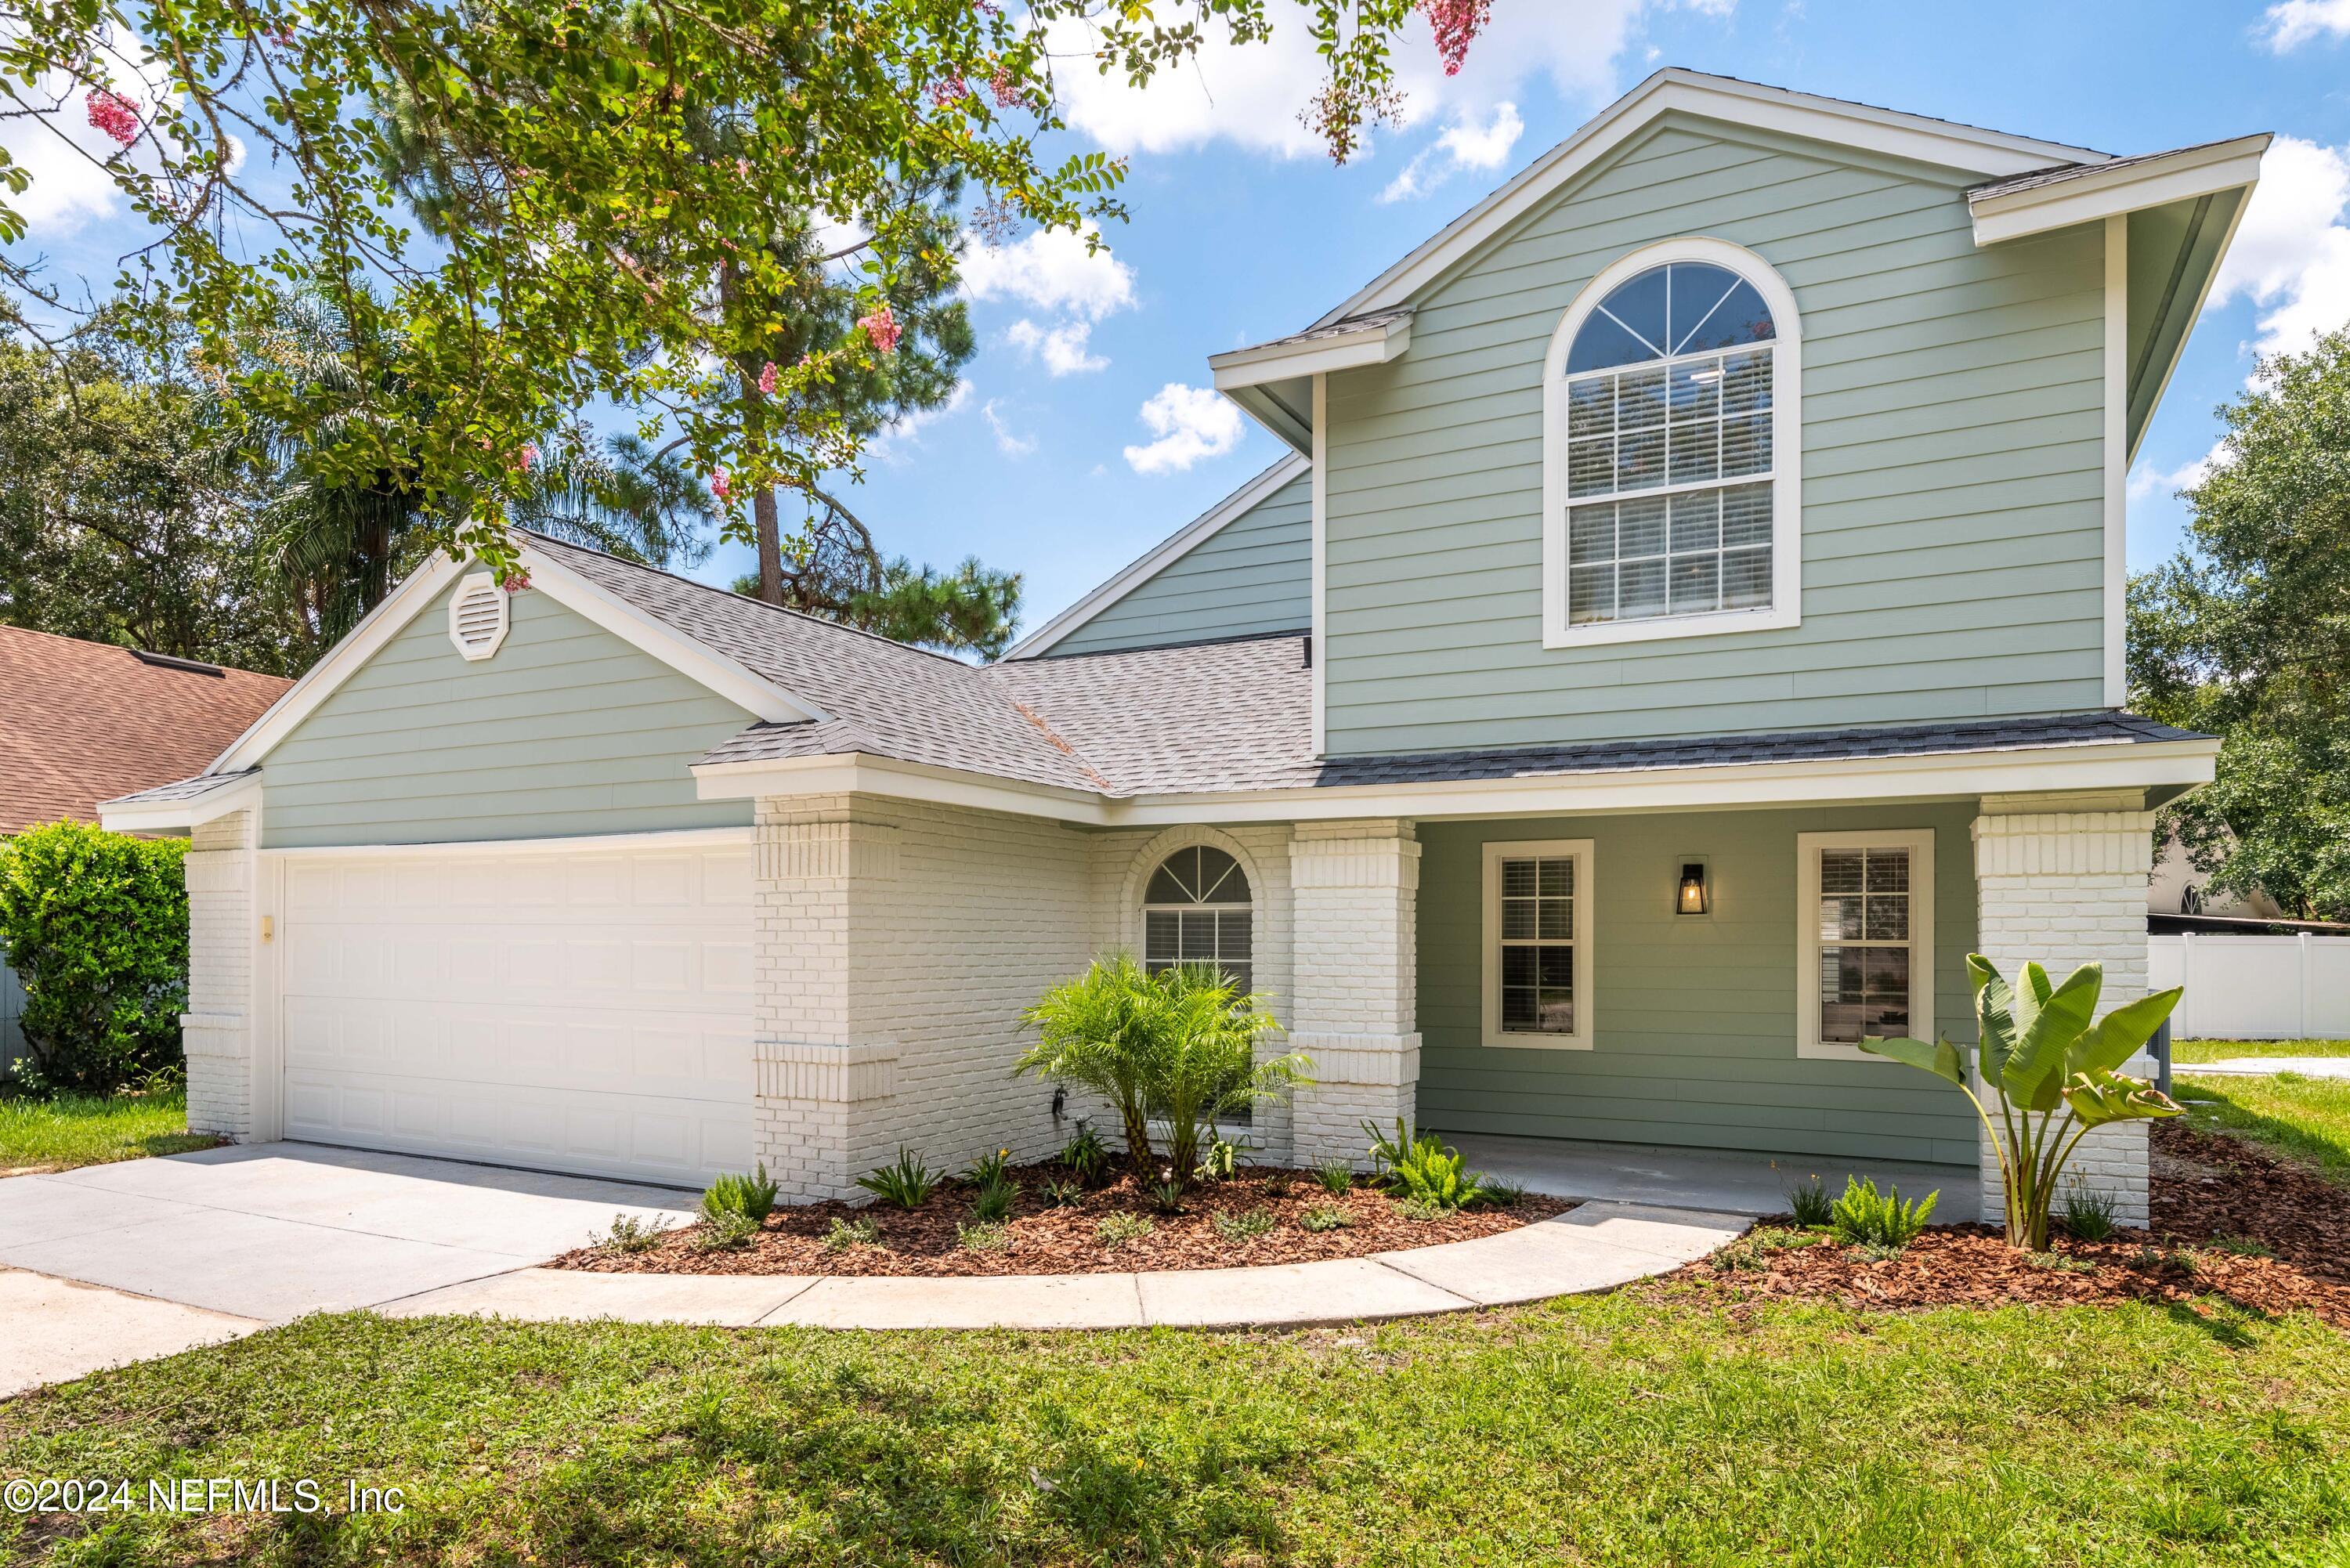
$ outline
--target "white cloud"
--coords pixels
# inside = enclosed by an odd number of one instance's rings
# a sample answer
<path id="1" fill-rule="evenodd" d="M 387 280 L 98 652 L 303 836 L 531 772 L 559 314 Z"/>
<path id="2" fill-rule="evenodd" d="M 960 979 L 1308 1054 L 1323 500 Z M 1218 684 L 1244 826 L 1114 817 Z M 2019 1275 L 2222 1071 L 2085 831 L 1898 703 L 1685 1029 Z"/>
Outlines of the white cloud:
<path id="1" fill-rule="evenodd" d="M 0 120 L 0 145 L 33 179 L 24 194 L 4 198 L 23 216 L 32 235 L 68 235 L 89 221 L 112 217 L 125 205 L 113 176 L 101 164 L 124 151 L 113 139 L 89 123 L 88 95 L 61 72 L 46 75 L 32 88 L 17 88 L 19 100 L 28 105 L 46 104 L 61 94 L 67 95 L 56 109 Z M 97 61 L 118 93 L 134 102 L 144 118 L 166 88 L 164 72 L 150 61 L 143 69 L 109 53 Z M 159 163 L 152 134 L 142 136 L 129 156 L 134 166 L 152 172 Z M 231 140 L 232 164 L 242 162 L 242 145 Z"/>
<path id="2" fill-rule="evenodd" d="M 2263 21 L 2268 44 L 2275 53 L 2285 53 L 2323 35 L 2337 39 L 2350 36 L 2350 0 L 2283 0 L 2267 8 Z"/>
<path id="3" fill-rule="evenodd" d="M 1137 472 L 1147 474 L 1185 471 L 1202 461 L 1229 453 L 1245 434 L 1240 409 L 1211 389 L 1195 388 L 1180 383 L 1169 383 L 1141 405 L 1139 416 L 1157 438 L 1147 444 L 1124 447 L 1125 459 Z"/>
<path id="4" fill-rule="evenodd" d="M 1219 29 L 1210 28 L 1196 60 L 1159 73 L 1143 88 L 1131 88 L 1117 68 L 1101 75 L 1094 67 L 1095 35 L 1082 20 L 1066 19 L 1049 30 L 1050 46 L 1061 61 L 1055 82 L 1071 127 L 1116 153 L 1167 153 L 1221 140 L 1286 159 L 1322 155 L 1326 148 L 1299 117 L 1325 77 L 1324 64 L 1294 8 L 1282 7 L 1269 40 L 1236 47 Z M 1404 28 L 1395 57 L 1403 130 L 1440 122 L 1455 127 L 1489 121 L 1500 104 L 1520 100 L 1524 84 L 1546 78 L 1568 103 L 1591 103 L 1618 89 L 1615 67 L 1646 15 L 1676 8 L 1726 17 L 1736 0 L 1519 0 L 1495 8 L 1492 21 L 1473 43 L 1460 75 L 1444 77 L 1429 28 L 1415 17 Z"/>
<path id="5" fill-rule="evenodd" d="M 958 413 L 969 405 L 974 389 L 969 380 L 960 380 L 943 403 L 929 410 L 914 410 L 898 417 L 865 442 L 864 455 L 895 465 L 907 460 L 907 448 L 920 445 L 929 427 Z"/>
<path id="6" fill-rule="evenodd" d="M 1007 340 L 1030 358 L 1041 358 L 1050 375 L 1055 378 L 1101 370 L 1108 365 L 1107 358 L 1087 352 L 1091 322 L 1072 319 L 1052 327 L 1041 327 L 1034 321 L 1024 317 L 1014 322 L 1007 334 Z"/>
<path id="7" fill-rule="evenodd" d="M 993 432 L 998 450 L 1006 456 L 1016 458 L 1028 455 L 1037 450 L 1038 442 L 1034 436 L 1023 436 L 1014 431 L 1000 410 L 999 400 L 990 399 L 982 405 L 982 414 Z"/>
<path id="8" fill-rule="evenodd" d="M 1093 321 L 1135 304 L 1134 273 L 1105 246 L 1088 251 L 1085 236 L 1064 230 L 1036 230 L 1011 246 L 976 246 L 963 259 L 961 269 L 964 288 L 976 300 L 1015 299 L 1039 310 L 1062 312 Z"/>
<path id="9" fill-rule="evenodd" d="M 2229 455 L 2224 441 L 2217 442 L 2202 456 L 2173 471 L 2157 471 L 2141 464 L 2131 472 L 2126 491 L 2131 500 L 2143 500 L 2158 496 L 2167 497 L 2199 484 L 2213 471 L 2226 462 Z"/>
<path id="10" fill-rule="evenodd" d="M 1414 157 L 1380 192 L 1380 202 L 1392 202 L 1426 194 L 1462 170 L 1495 171 L 1503 167 L 1524 130 L 1523 122 L 1514 104 L 1506 101 L 1496 105 L 1489 122 L 1482 126 L 1470 119 L 1458 120 Z"/>
<path id="11" fill-rule="evenodd" d="M 2280 136 L 2264 159 L 2262 178 L 2206 303 L 2215 308 L 2240 297 L 2251 300 L 2259 311 L 2255 349 L 2263 355 L 2304 348 L 2315 336 L 2350 324 L 2350 223 L 2345 222 L 2350 196 L 2350 151 Z"/>

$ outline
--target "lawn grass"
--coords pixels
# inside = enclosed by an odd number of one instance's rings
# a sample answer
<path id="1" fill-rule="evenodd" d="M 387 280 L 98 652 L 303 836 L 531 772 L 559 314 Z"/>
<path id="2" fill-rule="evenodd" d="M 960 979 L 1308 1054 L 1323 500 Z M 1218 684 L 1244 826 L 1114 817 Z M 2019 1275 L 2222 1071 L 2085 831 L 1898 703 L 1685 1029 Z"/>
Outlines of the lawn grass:
<path id="1" fill-rule="evenodd" d="M 2178 1092 L 2186 1097 L 2192 1125 L 2247 1137 L 2280 1153 L 2313 1166 L 2334 1179 L 2350 1183 L 2350 1079 L 2317 1079 L 2292 1072 L 2256 1076 L 2182 1076 Z"/>
<path id="2" fill-rule="evenodd" d="M 47 1099 L 0 1098 L 0 1172 L 33 1168 L 61 1168 L 182 1152 L 215 1146 L 220 1138 L 188 1133 L 185 1092 L 176 1090 L 137 1096 L 65 1095 Z"/>
<path id="3" fill-rule="evenodd" d="M 1509 1312 L 1291 1334 L 853 1334 L 327 1316 L 0 1405 L 0 1475 L 153 1477 L 311 1478 L 338 1501 L 348 1481 L 404 1489 L 405 1512 L 363 1516 L 0 1516 L 0 1560 L 68 1563 L 858 1564 L 1731 1564 L 2341 1563 L 2350 1537 L 2350 1357 L 2342 1336 L 2313 1321 L 2126 1306 L 1865 1314 L 1821 1305 L 1760 1306 L 1742 1318 L 1683 1290 L 1577 1298 Z"/>
<path id="4" fill-rule="evenodd" d="M 2194 1064 L 2251 1057 L 2335 1057 L 2350 1055 L 2350 1041 L 2328 1040 L 2242 1041 L 2231 1040 L 2175 1040 L 2172 1049 L 2174 1068 Z"/>

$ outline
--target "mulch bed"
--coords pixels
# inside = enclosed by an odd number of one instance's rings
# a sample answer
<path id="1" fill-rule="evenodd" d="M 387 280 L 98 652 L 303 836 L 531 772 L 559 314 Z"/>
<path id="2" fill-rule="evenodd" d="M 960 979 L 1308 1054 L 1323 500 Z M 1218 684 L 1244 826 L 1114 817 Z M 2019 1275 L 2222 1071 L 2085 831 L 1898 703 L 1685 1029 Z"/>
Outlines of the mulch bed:
<path id="1" fill-rule="evenodd" d="M 2225 1302 L 2268 1315 L 2305 1309 L 2337 1327 L 2350 1328 L 2350 1190 L 2239 1140 L 2163 1121 L 2153 1127 L 2150 1231 L 2126 1231 L 2100 1244 L 2056 1236 L 2050 1253 L 2033 1256 L 2007 1246 L 2002 1231 L 1978 1223 L 1929 1229 L 1898 1256 L 1880 1261 L 1825 1240 L 1806 1246 L 1779 1247 L 1772 1231 L 1793 1224 L 1788 1217 L 1764 1221 L 1754 1235 L 1643 1288 L 1694 1284 L 1747 1302 L 1825 1299 L 1853 1308 L 1898 1309 L 2026 1303 L 2096 1303 L 2132 1300 L 2174 1304 L 2206 1314 Z M 2258 1245 L 2272 1257 L 2230 1250 Z"/>
<path id="2" fill-rule="evenodd" d="M 705 1251 L 694 1244 L 702 1226 L 681 1228 L 650 1251 L 626 1255 L 588 1247 L 556 1258 L 547 1267 L 588 1272 L 762 1275 L 1015 1275 L 1200 1270 L 1350 1258 L 1493 1234 L 1551 1217 L 1575 1206 L 1569 1200 L 1528 1194 L 1508 1208 L 1467 1210 L 1425 1220 L 1408 1217 L 1381 1191 L 1358 1185 L 1342 1197 L 1327 1193 L 1312 1173 L 1247 1168 L 1231 1180 L 1194 1186 L 1179 1214 L 1162 1214 L 1128 1177 L 1093 1191 L 1077 1206 L 1048 1209 L 1038 1195 L 1043 1180 L 1064 1173 L 1048 1163 L 1014 1170 L 1022 1190 L 995 1250 L 965 1246 L 957 1228 L 973 1222 L 974 1189 L 960 1182 L 942 1188 L 917 1210 L 829 1202 L 777 1210 L 756 1235 L 737 1250 Z M 825 1242 L 835 1220 L 870 1220 L 879 1232 L 877 1244 L 829 1249 Z M 1235 1241 L 1218 1232 L 1214 1217 L 1260 1210 L 1274 1221 L 1264 1234 Z M 1103 1220 L 1122 1213 L 1149 1220 L 1149 1233 L 1112 1247 L 1099 1234 Z M 1353 1221 L 1347 1228 L 1309 1232 L 1300 1222 L 1313 1210 L 1333 1206 Z"/>

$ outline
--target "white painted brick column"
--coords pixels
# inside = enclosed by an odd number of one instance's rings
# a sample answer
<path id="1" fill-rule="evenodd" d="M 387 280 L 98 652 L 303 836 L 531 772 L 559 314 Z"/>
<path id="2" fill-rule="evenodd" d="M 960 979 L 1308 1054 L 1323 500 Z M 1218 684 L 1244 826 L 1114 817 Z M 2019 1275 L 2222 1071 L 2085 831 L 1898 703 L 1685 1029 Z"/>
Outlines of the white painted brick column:
<path id="1" fill-rule="evenodd" d="M 1388 1127 L 1398 1116 L 1414 1120 L 1420 1043 L 1416 1016 L 1416 905 L 1421 848 L 1408 820 L 1377 819 L 1297 826 L 1291 846 L 1290 867 L 1294 907 L 1293 1046 L 1312 1058 L 1315 1085 L 1298 1092 L 1293 1117 L 1293 1156 L 1303 1165 L 1339 1158 L 1367 1167 L 1365 1119 Z"/>
<path id="2" fill-rule="evenodd" d="M 2098 1015 L 2144 995 L 2147 988 L 2147 890 L 2150 871 L 2153 813 L 2134 809 L 2081 810 L 2002 809 L 2004 803 L 1990 796 L 1972 827 L 1979 894 L 1978 948 L 2013 985 L 2025 961 L 2038 961 L 2057 981 L 2082 962 L 2099 961 L 2105 972 Z M 2141 1228 L 2148 1223 L 2147 1124 L 2140 1120 L 2102 1128 L 2085 1137 L 2073 1155 L 2064 1180 L 2114 1195 L 2116 1222 Z M 1989 1224 L 2003 1222 L 2004 1197 L 1991 1145 L 1984 1138 L 1981 1153 L 1982 1215 Z M 2123 1070 L 2150 1076 L 2153 1064 L 2143 1056 Z"/>
<path id="3" fill-rule="evenodd" d="M 238 810 L 195 827 L 183 868 L 190 903 L 190 990 L 187 1012 L 180 1018 L 188 1079 L 189 1130 L 246 1141 L 254 1135 L 255 1052 L 255 987 L 257 952 L 258 821 L 254 810 Z"/>
<path id="4" fill-rule="evenodd" d="M 886 898 L 898 872 L 898 828 L 853 816 L 849 796 L 761 799 L 756 804 L 755 884 L 754 1149 L 787 1200 L 801 1202 L 855 1196 L 854 1178 L 872 1166 L 873 1133 L 895 1096 L 899 1051 L 893 1042 L 861 1037 L 851 959 L 858 944 L 860 909 Z"/>

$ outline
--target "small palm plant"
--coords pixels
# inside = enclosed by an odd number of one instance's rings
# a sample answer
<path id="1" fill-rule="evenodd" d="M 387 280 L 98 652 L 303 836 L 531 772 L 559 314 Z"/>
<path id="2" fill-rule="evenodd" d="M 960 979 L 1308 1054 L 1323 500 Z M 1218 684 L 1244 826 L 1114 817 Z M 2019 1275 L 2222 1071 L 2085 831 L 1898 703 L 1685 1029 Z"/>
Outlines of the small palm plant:
<path id="1" fill-rule="evenodd" d="M 1280 1029 L 1257 995 L 1243 993 L 1229 977 L 1211 965 L 1185 963 L 1154 976 L 1162 1001 L 1159 1046 L 1147 1079 L 1150 1109 L 1168 1123 L 1169 1159 L 1176 1181 L 1186 1183 L 1199 1171 L 1202 1141 L 1214 1141 L 1216 1118 L 1245 1107 L 1278 1100 L 1307 1082 L 1308 1059 L 1294 1052 L 1259 1063 L 1254 1058 L 1255 1041 Z"/>
<path id="2" fill-rule="evenodd" d="M 2114 1122 L 2178 1116 L 2182 1108 L 2147 1081 L 2117 1072 L 2168 1018 L 2182 993 L 2178 987 L 2149 995 L 2092 1022 L 2102 986 L 2102 965 L 2085 963 L 2057 986 L 2036 961 L 2023 965 L 2021 987 L 2012 990 L 1982 955 L 1970 954 L 1967 961 L 1980 1032 L 1980 1077 L 1998 1104 L 1998 1121 L 1975 1092 L 1962 1049 L 1945 1038 L 1933 1044 L 1913 1039 L 1864 1039 L 1860 1048 L 1932 1073 L 1959 1086 L 1974 1106 L 1996 1152 L 2002 1178 L 2007 1240 L 2012 1246 L 2035 1252 L 2047 1251 L 2051 1208 L 2065 1168 L 2082 1136 Z"/>
<path id="3" fill-rule="evenodd" d="M 1095 961 L 1083 975 L 1049 989 L 1024 1015 L 1025 1022 L 1040 1030 L 1040 1038 L 1016 1062 L 1014 1075 L 1034 1074 L 1089 1090 L 1109 1102 L 1118 1114 L 1127 1143 L 1128 1168 L 1140 1183 L 1150 1170 L 1149 1078 L 1161 1023 L 1154 978 L 1129 954 L 1120 952 Z"/>

